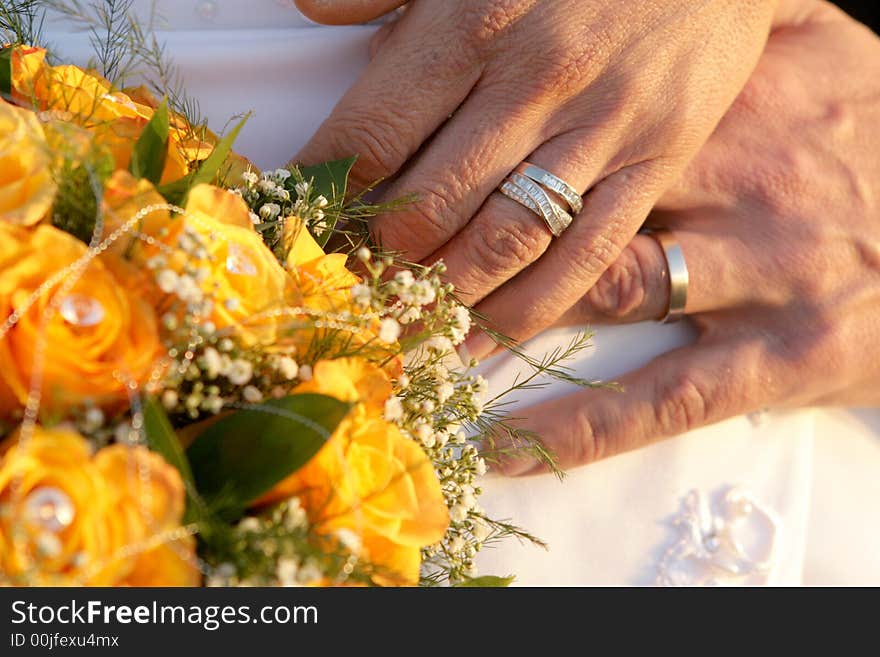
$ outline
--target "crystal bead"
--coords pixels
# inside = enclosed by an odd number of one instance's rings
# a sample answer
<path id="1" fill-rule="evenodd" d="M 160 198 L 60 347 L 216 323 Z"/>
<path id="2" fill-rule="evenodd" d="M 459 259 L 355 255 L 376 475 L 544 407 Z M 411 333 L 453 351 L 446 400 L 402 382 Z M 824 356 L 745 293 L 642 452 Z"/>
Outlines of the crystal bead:
<path id="1" fill-rule="evenodd" d="M 257 274 L 257 270 L 253 262 L 237 244 L 231 244 L 228 251 L 226 262 L 226 269 L 231 273 L 239 275 L 254 276 Z"/>
<path id="2" fill-rule="evenodd" d="M 79 294 L 73 294 L 64 298 L 60 303 L 59 311 L 63 319 L 68 323 L 74 326 L 81 327 L 92 327 L 102 322 L 105 316 L 105 310 L 99 301 L 91 297 Z"/>
<path id="3" fill-rule="evenodd" d="M 72 502 L 66 493 L 57 488 L 51 487 L 40 487 L 33 490 L 25 500 L 24 509 L 25 518 L 29 524 L 41 527 L 47 531 L 57 533 L 68 527 L 73 523 L 76 512 Z"/>

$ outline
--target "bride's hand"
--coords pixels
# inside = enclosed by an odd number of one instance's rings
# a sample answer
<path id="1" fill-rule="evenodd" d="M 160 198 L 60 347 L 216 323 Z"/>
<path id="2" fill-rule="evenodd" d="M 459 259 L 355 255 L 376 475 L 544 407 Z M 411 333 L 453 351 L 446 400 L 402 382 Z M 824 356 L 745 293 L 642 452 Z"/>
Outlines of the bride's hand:
<path id="1" fill-rule="evenodd" d="M 691 276 L 687 308 L 700 332 L 696 344 L 667 354 L 622 379 L 626 392 L 583 392 L 522 411 L 525 426 L 542 434 L 566 467 L 586 463 L 733 416 L 769 407 L 836 404 L 855 406 L 880 404 L 880 63 L 880 39 L 828 4 L 807 2 L 812 11 L 805 23 L 776 31 L 754 76 L 712 138 L 652 219 L 671 229 L 683 249 Z M 594 289 L 564 318 L 572 322 L 643 319 L 660 316 L 668 303 L 664 255 L 654 238 L 640 235 Z M 538 471 L 535 464 L 523 461 L 506 464 L 509 475 Z"/>
<path id="2" fill-rule="evenodd" d="M 630 241 L 659 197 L 679 176 L 743 87 L 765 44 L 777 0 L 414 0 L 385 38 L 368 68 L 296 159 L 309 164 L 359 153 L 354 179 L 363 185 L 381 178 L 396 177 L 385 193 L 391 199 L 414 193 L 420 199 L 411 208 L 377 218 L 372 229 L 383 245 L 417 262 L 442 258 L 464 301 L 476 305 L 500 332 L 521 341 L 553 323 L 590 288 Z M 539 217 L 495 190 L 524 159 L 545 168 L 586 194 L 584 209 L 561 237 L 554 241 Z M 402 3 L 391 0 L 297 0 L 301 8 L 317 19 L 340 22 L 326 12 L 333 5 L 359 20 L 375 13 L 360 11 L 371 6 L 382 11 Z M 486 335 L 477 334 L 466 343 L 472 356 L 484 357 L 496 347 Z"/>

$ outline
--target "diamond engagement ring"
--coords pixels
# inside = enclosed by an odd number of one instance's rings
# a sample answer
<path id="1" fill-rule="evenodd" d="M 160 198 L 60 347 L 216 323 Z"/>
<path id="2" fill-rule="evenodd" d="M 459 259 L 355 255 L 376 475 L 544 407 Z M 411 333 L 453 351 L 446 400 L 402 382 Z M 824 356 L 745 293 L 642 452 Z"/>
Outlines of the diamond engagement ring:
<path id="1" fill-rule="evenodd" d="M 573 221 L 573 215 L 580 213 L 583 208 L 583 201 L 576 189 L 552 173 L 528 162 L 524 162 L 508 176 L 498 189 L 502 194 L 524 206 L 542 219 L 554 237 L 559 237 Z M 568 205 L 567 210 L 562 204 Z"/>

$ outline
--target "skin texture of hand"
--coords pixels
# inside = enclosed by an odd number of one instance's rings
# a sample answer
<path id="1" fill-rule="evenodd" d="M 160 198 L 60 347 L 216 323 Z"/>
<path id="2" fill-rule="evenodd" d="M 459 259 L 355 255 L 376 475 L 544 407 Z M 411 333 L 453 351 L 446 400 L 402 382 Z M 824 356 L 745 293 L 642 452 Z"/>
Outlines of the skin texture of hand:
<path id="1" fill-rule="evenodd" d="M 384 31 L 372 63 L 296 159 L 307 164 L 359 153 L 353 179 L 362 186 L 381 178 L 393 179 L 383 194 L 390 199 L 415 194 L 419 200 L 412 207 L 376 218 L 372 228 L 380 244 L 414 261 L 430 262 L 442 257 L 463 300 L 488 317 L 493 328 L 514 339 L 525 340 L 550 325 L 590 289 L 631 240 L 658 199 L 681 174 L 745 84 L 765 44 L 777 2 L 769 0 L 413 0 L 400 20 Z M 539 165 L 586 193 L 585 208 L 561 238 L 554 240 L 538 216 L 495 191 L 504 178 L 524 159 Z M 361 20 L 401 4 L 390 0 L 338 0 L 335 14 L 328 0 L 297 0 L 306 14 L 331 23 L 346 19 L 346 11 Z M 465 344 L 471 355 L 482 359 L 496 348 L 489 336 L 477 333 Z"/>
<path id="2" fill-rule="evenodd" d="M 880 38 L 829 5 L 809 0 L 792 3 L 791 25 L 776 29 L 755 74 L 680 183 L 666 195 L 650 221 L 672 229 L 683 248 L 691 276 L 688 310 L 700 334 L 695 344 L 663 356 L 621 380 L 626 392 L 582 392 L 522 411 L 523 425 L 541 434 L 566 467 L 587 463 L 733 416 L 765 408 L 813 405 L 877 406 L 880 401 L 880 203 Z M 565 317 L 564 322 L 631 321 L 658 315 L 666 305 L 665 262 L 655 239 L 639 235 L 598 283 Z M 537 464 L 521 460 L 503 466 L 508 475 L 540 472 Z"/>

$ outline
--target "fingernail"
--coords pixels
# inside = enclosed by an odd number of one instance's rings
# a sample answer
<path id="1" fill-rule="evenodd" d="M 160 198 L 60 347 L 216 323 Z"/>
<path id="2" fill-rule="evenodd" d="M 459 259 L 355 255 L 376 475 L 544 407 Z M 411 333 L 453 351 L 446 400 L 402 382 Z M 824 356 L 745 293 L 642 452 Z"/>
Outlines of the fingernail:
<path id="1" fill-rule="evenodd" d="M 468 362 L 472 359 L 482 360 L 488 357 L 498 346 L 495 340 L 487 334 L 483 332 L 476 332 L 468 338 L 458 349 L 463 361 Z"/>

